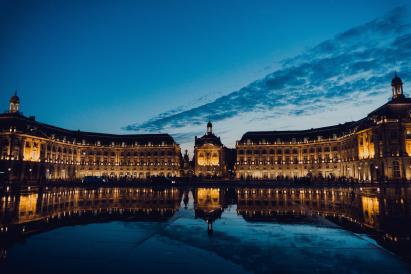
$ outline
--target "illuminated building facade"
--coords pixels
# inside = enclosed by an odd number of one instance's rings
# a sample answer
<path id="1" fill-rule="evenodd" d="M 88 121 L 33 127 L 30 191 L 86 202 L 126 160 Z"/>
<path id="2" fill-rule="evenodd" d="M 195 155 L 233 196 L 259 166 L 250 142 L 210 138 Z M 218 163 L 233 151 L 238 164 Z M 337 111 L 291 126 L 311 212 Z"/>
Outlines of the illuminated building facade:
<path id="1" fill-rule="evenodd" d="M 201 137 L 195 137 L 194 156 L 191 163 L 187 153 L 182 157 L 180 147 L 169 134 L 148 134 L 118 135 L 68 130 L 38 122 L 32 117 L 24 116 L 20 111 L 20 100 L 16 92 L 10 99 L 8 112 L 0 115 L 0 182 L 51 180 L 69 180 L 80 179 L 86 176 L 101 176 L 110 178 L 145 179 L 155 176 L 178 177 L 189 177 L 193 175 L 205 177 L 225 177 L 234 176 L 238 179 L 289 179 L 306 177 L 317 178 L 348 178 L 377 181 L 388 180 L 411 180 L 411 99 L 404 96 L 402 80 L 396 75 L 392 81 L 392 99 L 360 120 L 327 127 L 306 130 L 247 132 L 237 141 L 235 150 L 226 148 L 213 132 L 211 121 L 207 125 L 207 132 Z"/>
<path id="2" fill-rule="evenodd" d="M 209 121 L 207 125 L 207 130 L 206 134 L 199 138 L 195 136 L 194 159 L 194 169 L 195 175 L 200 176 L 214 176 L 221 177 L 226 175 L 227 168 L 225 158 L 225 153 L 226 149 L 222 143 L 219 137 L 214 134 L 212 130 L 212 123 Z"/>
<path id="3" fill-rule="evenodd" d="M 9 112 L 0 115 L 0 167 L 2 179 L 6 181 L 35 181 L 49 179 L 65 179 L 69 180 L 82 178 L 86 176 L 103 176 L 111 178 L 145 179 L 154 176 L 165 176 L 169 177 L 180 176 L 181 151 L 179 146 L 169 134 L 150 134 L 118 135 L 68 130 L 37 122 L 34 117 L 26 117 L 20 111 L 20 100 L 16 93 L 10 100 Z"/>
<path id="4" fill-rule="evenodd" d="M 381 107 L 372 112 L 365 118 L 358 121 L 326 127 L 307 130 L 291 131 L 278 131 L 246 132 L 236 144 L 237 155 L 236 168 L 236 178 L 246 178 L 264 179 L 312 177 L 317 178 L 338 178 L 343 177 L 364 180 L 411 180 L 411 99 L 404 96 L 403 89 L 403 83 L 396 74 L 392 82 L 392 99 Z"/>

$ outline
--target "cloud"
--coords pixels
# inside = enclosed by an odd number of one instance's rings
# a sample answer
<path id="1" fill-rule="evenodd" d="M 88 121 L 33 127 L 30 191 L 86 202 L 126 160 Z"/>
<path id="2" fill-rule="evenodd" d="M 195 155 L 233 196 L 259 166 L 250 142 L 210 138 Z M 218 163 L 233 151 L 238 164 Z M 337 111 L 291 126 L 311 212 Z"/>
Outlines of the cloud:
<path id="1" fill-rule="evenodd" d="M 393 10 L 384 16 L 362 25 L 355 27 L 337 35 L 331 39 L 323 42 L 297 56 L 282 61 L 280 68 L 240 89 L 209 102 L 188 109 L 178 108 L 161 114 L 143 123 L 129 125 L 124 128 L 131 131 L 155 132 L 166 131 L 174 135 L 179 142 L 190 143 L 189 133 L 202 132 L 205 123 L 209 118 L 225 130 L 223 141 L 232 145 L 236 139 L 240 139 L 243 132 L 250 130 L 274 130 L 278 128 L 309 127 L 331 123 L 344 122 L 331 120 L 350 108 L 352 114 L 361 115 L 360 108 L 370 111 L 369 107 L 377 106 L 383 100 L 389 97 L 389 85 L 394 70 L 398 71 L 405 82 L 411 79 L 411 28 L 408 20 L 408 11 L 401 7 Z M 322 122 L 314 121 L 308 126 L 302 122 L 302 117 L 322 120 Z M 340 119 L 357 118 L 361 117 L 348 117 L 346 112 Z M 326 112 L 328 117 L 324 118 Z"/>

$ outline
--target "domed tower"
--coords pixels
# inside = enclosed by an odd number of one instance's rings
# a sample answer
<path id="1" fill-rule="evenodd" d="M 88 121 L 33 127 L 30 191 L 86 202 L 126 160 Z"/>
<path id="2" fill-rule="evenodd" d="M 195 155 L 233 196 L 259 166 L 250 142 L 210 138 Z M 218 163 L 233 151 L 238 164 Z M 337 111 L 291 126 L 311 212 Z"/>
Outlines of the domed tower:
<path id="1" fill-rule="evenodd" d="M 207 133 L 208 135 L 212 134 L 212 124 L 210 120 L 209 120 L 207 124 Z"/>
<path id="2" fill-rule="evenodd" d="M 17 95 L 17 89 L 14 94 L 10 99 L 9 104 L 9 112 L 12 113 L 18 113 L 20 110 L 20 100 L 18 96 Z"/>
<path id="3" fill-rule="evenodd" d="M 400 77 L 398 77 L 396 71 L 395 74 L 394 78 L 393 78 L 391 83 L 392 89 L 392 94 L 393 94 L 392 98 L 393 100 L 399 98 L 403 98 L 405 97 L 403 93 L 403 83 Z"/>
<path id="4" fill-rule="evenodd" d="M 216 176 L 220 177 L 225 175 L 225 165 L 225 148 L 220 139 L 220 138 L 215 135 L 212 130 L 212 124 L 210 120 L 207 124 L 207 131 L 202 137 L 198 138 L 195 135 L 194 154 L 194 173 L 198 176 Z"/>

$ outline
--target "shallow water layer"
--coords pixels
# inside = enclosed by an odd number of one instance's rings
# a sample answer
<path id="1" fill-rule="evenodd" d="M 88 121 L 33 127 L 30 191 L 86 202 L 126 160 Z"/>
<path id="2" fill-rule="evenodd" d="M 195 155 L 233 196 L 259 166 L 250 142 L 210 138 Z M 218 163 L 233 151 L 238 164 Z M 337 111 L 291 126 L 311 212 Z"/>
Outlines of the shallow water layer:
<path id="1" fill-rule="evenodd" d="M 1 238 L 2 258 L 0 269 L 2 273 L 86 273 L 176 273 L 180 272 L 209 273 L 299 273 L 303 272 L 326 273 L 409 273 L 410 269 L 408 259 L 411 210 L 409 206 L 411 190 L 406 188 L 145 188 L 50 188 L 14 193 L 3 193 L 1 199 Z"/>

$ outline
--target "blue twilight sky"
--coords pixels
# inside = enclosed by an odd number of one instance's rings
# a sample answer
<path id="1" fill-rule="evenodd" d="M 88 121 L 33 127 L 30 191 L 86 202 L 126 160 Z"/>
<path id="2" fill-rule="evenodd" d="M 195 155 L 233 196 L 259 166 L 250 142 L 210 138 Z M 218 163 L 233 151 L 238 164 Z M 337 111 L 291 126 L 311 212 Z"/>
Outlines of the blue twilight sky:
<path id="1" fill-rule="evenodd" d="M 0 100 L 2 109 L 7 109 L 8 100 L 16 87 L 21 100 L 23 113 L 36 116 L 38 120 L 71 129 L 118 133 L 149 132 L 169 132 L 184 146 L 191 147 L 194 135 L 203 133 L 205 124 L 209 116 L 215 123 L 215 131 L 229 147 L 247 130 L 268 130 L 322 126 L 361 118 L 375 107 L 385 102 L 389 95 L 389 83 L 393 70 L 399 70 L 404 81 L 411 80 L 411 32 L 409 27 L 411 3 L 405 0 L 343 0 L 213 1 L 154 0 L 146 1 L 86 1 L 66 0 L 36 1 L 0 0 Z"/>

